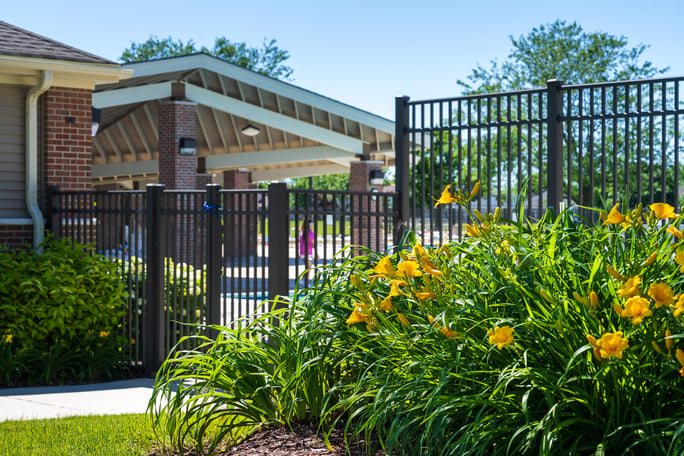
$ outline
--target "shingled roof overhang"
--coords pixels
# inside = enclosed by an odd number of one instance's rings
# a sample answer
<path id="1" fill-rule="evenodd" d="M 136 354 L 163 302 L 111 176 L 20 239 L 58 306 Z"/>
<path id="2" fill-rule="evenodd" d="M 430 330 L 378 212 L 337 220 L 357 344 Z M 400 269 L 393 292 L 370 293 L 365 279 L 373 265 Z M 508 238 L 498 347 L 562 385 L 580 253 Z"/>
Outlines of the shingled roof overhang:
<path id="1" fill-rule="evenodd" d="M 389 165 L 393 164 L 394 150 L 394 122 L 279 80 L 274 79 L 204 54 L 197 54 L 169 59 L 123 65 L 124 69 L 133 70 L 132 78 L 98 88 L 93 95 L 93 106 L 103 109 L 100 129 L 94 140 L 93 178 L 102 182 L 129 180 L 152 180 L 156 178 L 158 167 L 158 107 L 160 102 L 171 100 L 196 102 L 198 155 L 201 169 L 212 172 L 239 168 L 251 170 L 253 180 L 270 180 L 349 171 L 349 162 L 363 158 L 383 161 Z M 260 133 L 252 137 L 242 134 L 241 130 L 249 123 L 260 129 Z"/>
<path id="2" fill-rule="evenodd" d="M 52 71 L 52 85 L 59 87 L 94 89 L 97 84 L 107 84 L 116 82 L 131 75 L 131 71 L 123 70 L 119 64 L 58 42 L 4 22 L 0 21 L 0 83 L 29 86 L 36 85 L 44 71 Z"/>

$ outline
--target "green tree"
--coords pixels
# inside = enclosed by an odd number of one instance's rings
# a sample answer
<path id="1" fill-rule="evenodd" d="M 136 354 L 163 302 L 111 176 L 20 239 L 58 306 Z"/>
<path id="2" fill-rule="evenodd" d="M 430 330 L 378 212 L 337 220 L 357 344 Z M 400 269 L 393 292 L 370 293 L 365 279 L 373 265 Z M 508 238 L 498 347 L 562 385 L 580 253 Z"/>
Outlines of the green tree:
<path id="1" fill-rule="evenodd" d="M 278 79 L 287 80 L 291 79 L 293 69 L 283 63 L 290 57 L 288 51 L 280 49 L 276 44 L 276 40 L 265 40 L 261 47 L 249 47 L 245 42 L 233 42 L 224 37 L 217 37 L 212 48 L 202 47 L 198 49 L 193 40 L 185 42 L 181 40 L 174 40 L 170 37 L 162 39 L 152 36 L 143 43 L 132 42 L 130 47 L 124 50 L 120 58 L 121 62 L 128 63 L 160 59 L 200 53 L 204 53 L 235 64 L 256 72 Z"/>
<path id="2" fill-rule="evenodd" d="M 312 189 L 321 190 L 349 191 L 349 173 L 341 173 L 339 174 L 321 175 L 309 177 L 305 177 L 293 179 L 292 183 L 289 187 L 299 189 L 308 189 L 310 185 Z"/>
<path id="3" fill-rule="evenodd" d="M 483 179 L 483 192 L 504 192 L 504 200 L 514 200 L 520 183 L 529 183 L 528 193 L 539 194 L 546 185 L 546 176 L 539 158 L 546 155 L 546 138 L 534 122 L 525 124 L 527 118 L 541 118 L 539 96 L 485 96 L 481 94 L 541 88 L 551 79 L 559 79 L 567 85 L 652 78 L 666 71 L 642 59 L 647 45 L 628 46 L 627 38 L 600 32 L 586 32 L 578 24 L 558 20 L 533 29 L 529 34 L 515 38 L 511 37 L 512 50 L 503 63 L 493 61 L 490 68 L 477 67 L 467 78 L 468 82 L 458 81 L 465 95 L 480 95 L 463 103 L 455 103 L 447 123 L 451 137 L 440 137 L 443 133 L 435 133 L 420 157 L 421 170 L 430 170 L 439 174 L 434 177 L 414 169 L 415 201 L 424 204 L 436 196 L 436 182 L 452 183 L 479 179 Z M 655 153 L 654 191 L 662 193 L 660 170 L 671 165 L 670 148 L 661 132 L 665 129 L 669 138 L 671 128 L 655 121 L 633 119 L 608 123 L 604 121 L 583 121 L 581 134 L 579 121 L 563 125 L 565 153 L 569 154 L 573 181 L 581 180 L 581 187 L 574 182 L 569 190 L 574 201 L 590 205 L 596 201 L 597 189 L 591 192 L 592 185 L 613 178 L 614 174 L 608 170 L 617 169 L 617 184 L 603 195 L 608 201 L 634 200 L 640 191 L 634 173 L 640 172 L 647 153 Z M 606 90 L 602 99 L 596 89 L 589 98 L 588 89 L 583 89 L 584 100 L 579 102 L 576 91 L 571 97 L 564 94 L 564 110 L 567 115 L 576 115 L 581 108 L 585 114 L 592 102 L 591 112 L 603 112 L 600 104 L 618 109 L 648 106 L 649 97 L 657 100 L 671 95 L 668 90 L 657 86 L 649 91 Z M 475 157 L 469 162 L 456 159 L 471 155 Z M 492 157 L 491 166 L 485 166 L 485 156 Z M 463 125 L 477 124 L 477 128 L 463 129 Z M 649 141 L 643 134 L 653 128 Z M 484 128 L 485 120 L 497 125 Z M 647 188 L 645 176 L 640 192 Z M 668 176 L 666 188 L 674 184 Z M 507 178 L 512 169 L 514 173 L 512 181 Z M 606 167 L 601 172 L 598 160 Z M 464 131 L 456 137 L 455 131 Z M 580 151 L 584 159 L 578 159 Z M 418 188 L 426 190 L 422 195 Z"/>
<path id="4" fill-rule="evenodd" d="M 569 24 L 561 20 L 534 28 L 530 33 L 516 39 L 511 36 L 512 51 L 502 64 L 492 60 L 489 70 L 479 65 L 467 78 L 471 82 L 457 81 L 464 89 L 464 94 L 487 93 L 543 87 L 549 79 L 560 79 L 566 84 L 580 84 L 653 77 L 666 71 L 670 68 L 658 69 L 649 61 L 642 62 L 642 54 L 648 47 L 642 43 L 630 48 L 626 37 L 613 35 L 603 32 L 585 32 L 582 27 L 575 22 Z"/>

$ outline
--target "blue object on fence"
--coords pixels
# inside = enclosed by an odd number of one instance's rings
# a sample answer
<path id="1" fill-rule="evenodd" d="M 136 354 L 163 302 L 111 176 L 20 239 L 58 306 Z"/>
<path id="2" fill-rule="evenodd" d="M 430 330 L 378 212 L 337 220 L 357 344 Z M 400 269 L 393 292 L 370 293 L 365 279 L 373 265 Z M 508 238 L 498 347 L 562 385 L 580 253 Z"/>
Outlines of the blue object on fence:
<path id="1" fill-rule="evenodd" d="M 209 204 L 205 201 L 203 204 L 204 210 L 208 212 L 213 215 L 221 215 L 222 211 L 221 207 L 217 205 L 211 205 Z"/>

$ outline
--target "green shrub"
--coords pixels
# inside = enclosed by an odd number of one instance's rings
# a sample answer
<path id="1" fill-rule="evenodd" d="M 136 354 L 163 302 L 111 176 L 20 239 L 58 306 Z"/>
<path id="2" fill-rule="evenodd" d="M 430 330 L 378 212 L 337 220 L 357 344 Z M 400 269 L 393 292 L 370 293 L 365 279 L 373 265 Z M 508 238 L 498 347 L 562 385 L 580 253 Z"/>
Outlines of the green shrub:
<path id="1" fill-rule="evenodd" d="M 121 332 L 121 324 L 125 309 L 125 293 L 115 263 L 89 253 L 87 247 L 64 240 L 47 239 L 44 245 L 44 253 L 40 255 L 30 250 L 17 250 L 0 254 L 0 316 L 0 358 L 2 375 L 0 385 L 64 383 L 109 378 L 126 366 L 122 349 L 129 343 Z"/>
<path id="2" fill-rule="evenodd" d="M 155 397 L 167 396 L 167 405 L 153 409 L 159 427 L 175 437 L 177 444 L 190 439 L 200 444 L 206 423 L 250 418 L 247 424 L 309 420 L 319 423 L 323 432 L 342 425 L 349 435 L 376 441 L 393 454 L 463 455 L 536 454 L 683 454 L 684 446 L 684 247 L 679 227 L 683 218 L 666 205 L 656 204 L 644 210 L 640 207 L 622 215 L 615 206 L 598 224 L 577 217 L 570 210 L 535 221 L 503 221 L 495 214 L 474 213 L 464 240 L 428 249 L 410 235 L 396 252 L 341 258 L 318 272 L 316 288 L 294 298 L 288 310 L 280 314 L 280 327 L 271 323 L 269 315 L 235 330 L 224 328 L 216 339 L 201 339 L 197 350 L 177 350 L 168 358 L 158 376 Z M 445 194 L 439 202 L 467 204 L 476 192 L 467 196 Z"/>
<path id="3" fill-rule="evenodd" d="M 169 340 L 176 341 L 185 336 L 197 334 L 196 327 L 191 325 L 203 322 L 206 316 L 206 266 L 201 268 L 180 262 L 176 263 L 169 257 L 163 259 L 164 276 L 163 278 L 164 308 Z M 146 290 L 145 283 L 147 270 L 145 260 L 137 257 L 117 259 L 117 263 L 129 294 L 128 301 L 131 307 L 131 315 L 135 315 L 138 320 L 137 327 L 143 328 L 142 316 Z"/>

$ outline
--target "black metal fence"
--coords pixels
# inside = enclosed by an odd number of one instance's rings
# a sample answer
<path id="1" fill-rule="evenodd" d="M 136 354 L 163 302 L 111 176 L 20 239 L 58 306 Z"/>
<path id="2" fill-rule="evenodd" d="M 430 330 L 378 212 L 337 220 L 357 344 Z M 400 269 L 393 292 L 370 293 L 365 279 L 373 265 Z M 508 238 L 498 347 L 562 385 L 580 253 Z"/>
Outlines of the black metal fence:
<path id="1" fill-rule="evenodd" d="M 581 207 L 608 208 L 618 202 L 633 208 L 640 203 L 666 202 L 676 207 L 683 205 L 680 175 L 682 170 L 680 133 L 684 125 L 684 105 L 679 95 L 684 78 L 663 79 L 566 86 L 559 81 L 549 81 L 544 89 L 411 102 L 407 97 L 398 98 L 396 106 L 397 192 L 410 197 L 402 199 L 401 216 L 404 223 L 422 236 L 425 242 L 440 242 L 460 236 L 467 221 L 464 211 L 457 207 L 434 207 L 434 201 L 446 185 L 468 190 L 479 180 L 482 184 L 480 196 L 469 204 L 482 212 L 492 212 L 499 206 L 505 217 L 516 218 L 518 203 L 523 204 L 525 216 L 538 217 L 549 207 L 557 209 L 565 205 L 573 205 L 582 216 L 595 217 L 595 213 Z"/>
<path id="2" fill-rule="evenodd" d="M 212 184 L 204 190 L 167 190 L 161 185 L 149 185 L 145 191 L 70 192 L 53 189 L 50 196 L 48 227 L 58 237 L 66 237 L 82 243 L 92 244 L 96 252 L 118 262 L 128 295 L 128 312 L 123 323 L 125 335 L 137 341 L 131 348 L 131 356 L 149 372 L 153 371 L 182 336 L 191 334 L 198 329 L 185 323 L 230 325 L 236 319 L 254 314 L 263 305 L 277 296 L 290 296 L 295 288 L 312 286 L 316 266 L 331 262 L 336 254 L 349 245 L 360 245 L 383 251 L 393 245 L 393 229 L 398 219 L 395 193 L 326 191 L 287 189 L 284 184 L 271 184 L 267 190 L 223 190 Z M 301 225 L 311 226 L 312 234 L 301 235 Z"/>

